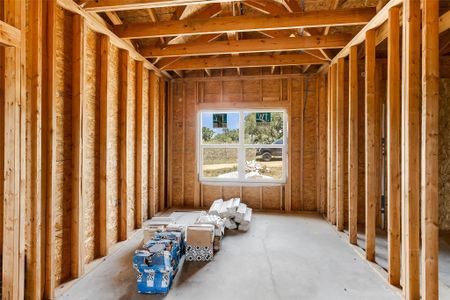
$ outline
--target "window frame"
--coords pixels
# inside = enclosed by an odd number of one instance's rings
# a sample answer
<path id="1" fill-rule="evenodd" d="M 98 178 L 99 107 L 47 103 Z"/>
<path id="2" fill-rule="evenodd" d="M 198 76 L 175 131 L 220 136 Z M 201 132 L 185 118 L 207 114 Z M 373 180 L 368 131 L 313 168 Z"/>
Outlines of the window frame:
<path id="1" fill-rule="evenodd" d="M 249 186 L 256 185 L 260 186 L 281 185 L 286 184 L 288 176 L 288 142 L 289 138 L 288 125 L 288 110 L 284 108 L 232 108 L 228 109 L 224 108 L 219 108 L 215 109 L 202 109 L 197 112 L 197 170 L 197 175 L 200 183 L 215 185 L 230 185 Z M 245 124 L 244 113 L 256 113 L 258 112 L 279 112 L 283 113 L 283 144 L 245 144 Z M 202 113 L 239 113 L 239 143 L 235 144 L 203 144 L 202 137 L 202 130 L 203 126 L 202 119 Z M 252 149 L 255 148 L 278 148 L 282 149 L 282 179 L 245 179 L 245 163 L 246 149 Z M 207 177 L 203 176 L 203 150 L 208 148 L 226 148 L 237 149 L 238 155 L 237 159 L 238 167 L 238 178 L 227 178 Z"/>

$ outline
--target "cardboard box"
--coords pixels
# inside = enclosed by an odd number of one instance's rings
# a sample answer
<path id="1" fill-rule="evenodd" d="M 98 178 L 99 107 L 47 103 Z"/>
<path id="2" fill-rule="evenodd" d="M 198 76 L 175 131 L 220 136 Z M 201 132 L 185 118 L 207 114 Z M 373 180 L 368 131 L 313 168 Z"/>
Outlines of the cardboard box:
<path id="1" fill-rule="evenodd" d="M 192 246 L 194 246 L 207 247 L 212 245 L 214 237 L 214 225 L 208 224 L 200 224 L 196 225 L 192 225 L 187 227 L 186 238 L 186 243 Z"/>
<path id="2" fill-rule="evenodd" d="M 186 261 L 211 261 L 213 258 L 214 225 L 206 224 L 201 224 L 197 225 L 188 226 L 186 234 Z"/>

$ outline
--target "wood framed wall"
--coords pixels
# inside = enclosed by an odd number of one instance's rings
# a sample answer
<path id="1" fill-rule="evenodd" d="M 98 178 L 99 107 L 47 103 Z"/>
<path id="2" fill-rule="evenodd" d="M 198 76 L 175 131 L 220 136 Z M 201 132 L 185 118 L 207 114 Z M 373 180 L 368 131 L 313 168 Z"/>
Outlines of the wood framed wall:
<path id="1" fill-rule="evenodd" d="M 14 299 L 53 299 L 58 296 L 62 284 L 72 279 L 80 277 L 96 263 L 96 259 L 108 254 L 113 244 L 128 238 L 140 225 L 139 220 L 146 221 L 148 208 L 155 205 L 149 197 L 149 176 L 158 182 L 160 174 L 156 169 L 153 174 L 148 168 L 149 121 L 145 118 L 137 129 L 136 97 L 141 94 L 142 115 L 149 116 L 149 107 L 166 103 L 165 95 L 151 94 L 149 89 L 162 90 L 160 72 L 155 72 L 148 62 L 140 63 L 135 52 L 129 55 L 129 49 L 114 38 L 112 33 L 97 24 L 67 1 L 28 1 L 6 1 L 0 11 L 1 30 L 14 30 L 21 39 L 2 41 L 0 52 L 3 76 L 0 84 L 5 94 L 0 95 L 0 179 L 0 193 L 4 196 L 0 206 L 1 215 L 2 269 L 5 275 L 2 281 L 2 294 Z M 142 181 L 140 199 L 142 206 L 141 215 L 136 217 L 135 179 L 140 177 Z M 160 114 L 155 114 L 151 120 L 162 133 L 166 126 Z M 136 168 L 136 147 L 140 147 L 142 168 Z M 121 120 L 126 121 L 125 132 L 119 130 Z M 141 68 L 141 78 L 135 74 L 135 65 Z M 152 86 L 150 82 L 150 68 L 155 78 Z M 121 179 L 126 179 L 125 190 L 121 188 Z M 165 208 L 163 200 L 160 210 Z M 142 140 L 135 142 L 140 135 Z"/>
<path id="2" fill-rule="evenodd" d="M 387 149 L 388 261 L 387 280 L 393 285 L 402 289 L 405 299 L 438 299 L 439 215 L 438 191 L 443 189 L 439 183 L 438 160 L 441 150 L 438 143 L 439 129 L 444 112 L 439 111 L 439 76 L 448 76 L 444 71 L 439 75 L 439 64 L 445 63 L 445 59 L 439 60 L 439 1 L 424 1 L 407 0 L 388 2 L 359 34 L 336 56 L 328 70 L 328 89 L 331 93 L 329 99 L 328 128 L 328 162 L 338 158 L 339 150 L 333 143 L 339 140 L 339 130 L 334 130 L 336 116 L 333 109 L 337 98 L 335 85 L 336 67 L 348 54 L 350 61 L 350 95 L 349 170 L 350 178 L 349 185 L 350 207 L 349 221 L 350 227 L 349 242 L 357 246 L 357 226 L 361 208 L 353 198 L 361 198 L 361 189 L 365 192 L 365 216 L 366 238 L 365 253 L 367 260 L 375 262 L 375 234 L 379 219 L 377 212 L 380 204 L 381 188 L 378 179 L 381 165 L 379 157 L 381 135 L 380 101 L 384 101 L 384 88 L 381 84 L 387 84 L 386 94 L 387 116 Z M 365 41 L 365 89 L 358 91 L 356 79 L 361 71 L 361 61 L 357 60 L 357 47 Z M 387 37 L 387 79 L 381 75 L 383 61 L 376 58 L 375 48 Z M 361 118 L 361 113 L 357 114 L 357 101 L 365 97 L 364 114 L 365 145 L 361 145 L 361 128 L 355 128 L 355 117 Z M 339 172 L 333 175 L 334 168 L 328 167 L 328 192 L 334 183 L 341 181 L 332 176 L 339 176 Z M 361 173 L 354 170 L 355 163 L 361 163 L 361 153 L 366 163 L 364 179 Z M 331 195 L 327 198 L 329 211 L 336 202 Z M 403 43 L 400 44 L 400 27 L 403 31 Z M 362 180 L 366 181 L 364 186 L 354 183 Z M 400 71 L 400 58 L 404 66 Z M 333 215 L 328 220 L 333 223 Z M 338 153 L 332 153 L 336 147 Z M 341 225 L 338 218 L 338 230 Z"/>
<path id="3" fill-rule="evenodd" d="M 319 176 L 318 156 L 320 146 L 319 132 L 325 132 L 326 101 L 319 101 L 319 78 L 296 75 L 267 75 L 256 73 L 250 73 L 235 77 L 230 69 L 220 77 L 211 78 L 207 77 L 203 78 L 194 73 L 192 78 L 186 78 L 172 81 L 168 123 L 171 124 L 168 134 L 169 154 L 169 176 L 168 180 L 169 200 L 172 207 L 208 207 L 215 199 L 222 198 L 241 197 L 241 201 L 256 209 L 294 211 L 314 211 L 319 209 L 318 188 L 325 172 Z M 289 118 L 289 171 L 288 180 L 285 185 L 256 187 L 242 186 L 221 186 L 202 184 L 197 180 L 196 149 L 197 111 L 203 108 L 234 108 L 238 103 L 241 108 L 272 107 L 287 108 Z M 321 128 L 317 119 L 318 110 L 324 114 Z M 322 155 L 325 154 L 325 143 L 323 143 Z M 322 133 L 322 141 L 326 135 Z"/>

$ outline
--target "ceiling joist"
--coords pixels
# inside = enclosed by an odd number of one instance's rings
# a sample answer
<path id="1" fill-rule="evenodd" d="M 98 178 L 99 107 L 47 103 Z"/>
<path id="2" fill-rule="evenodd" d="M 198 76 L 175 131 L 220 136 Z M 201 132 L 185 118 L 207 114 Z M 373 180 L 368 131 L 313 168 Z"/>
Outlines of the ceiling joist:
<path id="1" fill-rule="evenodd" d="M 185 56 L 212 55 L 242 53 L 260 52 L 275 51 L 289 51 L 315 49 L 325 49 L 342 48 L 350 42 L 351 37 L 347 35 L 332 35 L 328 36 L 307 36 L 292 38 L 256 39 L 233 41 L 221 41 L 208 43 L 207 47 L 204 43 L 193 43 L 170 45 L 164 48 L 143 48 L 140 53 L 145 57 L 164 57 Z"/>
<path id="2" fill-rule="evenodd" d="M 179 6 L 192 5 L 202 5 L 207 4 L 228 2 L 232 2 L 234 0 L 98 0 L 94 1 L 90 1 L 81 7 L 87 11 L 94 12 L 117 11 L 134 10 L 154 8 L 167 7 Z"/>
<path id="3" fill-rule="evenodd" d="M 257 31 L 265 30 L 286 29 L 305 27 L 342 26 L 350 26 L 367 24 L 375 14 L 375 8 L 355 8 L 332 11 L 314 11 L 298 13 L 289 13 L 281 15 L 270 15 L 254 17 L 244 16 L 235 16 L 205 19 L 197 19 L 160 22 L 156 24 L 148 23 L 119 25 L 115 27 L 114 31 L 119 37 L 132 39 L 157 37 L 166 36 L 189 35 L 234 32 Z"/>
<path id="4" fill-rule="evenodd" d="M 324 64 L 323 60 L 314 57 L 308 54 L 281 54 L 279 55 L 269 55 L 247 56 L 237 56 L 214 58 L 189 58 L 180 60 L 162 69 L 165 70 L 184 70 L 207 69 L 237 68 L 275 66 L 309 65 L 314 64 Z"/>

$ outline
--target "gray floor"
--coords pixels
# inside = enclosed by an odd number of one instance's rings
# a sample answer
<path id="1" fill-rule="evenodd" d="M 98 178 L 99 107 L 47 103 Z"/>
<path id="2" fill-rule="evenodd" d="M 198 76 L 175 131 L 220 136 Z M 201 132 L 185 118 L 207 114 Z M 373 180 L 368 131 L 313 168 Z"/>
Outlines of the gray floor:
<path id="1" fill-rule="evenodd" d="M 339 237 L 331 226 L 319 216 L 314 214 L 292 215 L 258 213 L 254 215 L 250 231 L 245 233 L 235 232 L 227 232 L 222 244 L 222 248 L 211 263 L 184 263 L 176 277 L 172 288 L 168 295 L 138 295 L 135 290 L 135 272 L 131 267 L 132 253 L 141 242 L 141 235 L 136 235 L 118 251 L 71 287 L 60 299 L 194 299 L 198 300 L 225 299 L 381 299 L 400 299 L 399 295 L 377 274 L 369 266 L 344 240 Z"/>

